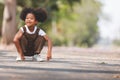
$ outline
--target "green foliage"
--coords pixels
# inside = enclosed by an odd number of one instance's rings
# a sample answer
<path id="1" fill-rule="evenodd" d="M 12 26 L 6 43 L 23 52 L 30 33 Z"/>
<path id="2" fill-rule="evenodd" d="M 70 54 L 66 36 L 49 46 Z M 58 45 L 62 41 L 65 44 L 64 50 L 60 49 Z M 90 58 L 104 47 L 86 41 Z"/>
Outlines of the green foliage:
<path id="1" fill-rule="evenodd" d="M 32 7 L 32 3 L 31 0 L 15 0 L 17 1 L 17 5 L 21 7 Z"/>
<path id="2" fill-rule="evenodd" d="M 4 5 L 0 3 L 0 12 L 1 10 L 0 15 L 0 36 L 1 34 L 1 29 L 2 25 L 3 13 Z"/>
<path id="3" fill-rule="evenodd" d="M 86 47 L 90 47 L 94 44 L 95 44 L 99 37 L 99 34 L 97 24 L 98 18 L 98 14 L 100 10 L 100 5 L 101 5 L 100 3 L 95 1 L 96 0 L 90 0 L 86 1 L 82 0 L 82 1 L 81 5 L 76 3 L 73 7 L 71 11 L 71 7 L 70 9 L 68 5 L 62 5 L 62 6 L 58 14 L 60 15 L 60 22 L 57 23 L 62 25 L 59 28 L 57 25 L 58 29 L 60 28 L 61 32 L 57 31 L 59 32 L 56 34 L 63 36 L 63 41 L 66 41 L 68 46 L 74 45 Z"/>
<path id="4" fill-rule="evenodd" d="M 66 46 L 67 45 L 67 41 L 63 36 L 54 34 L 51 36 L 53 43 L 53 45 L 56 46 Z"/>
<path id="5" fill-rule="evenodd" d="M 113 41 L 113 45 L 120 46 L 120 40 L 118 39 L 117 41 L 117 39 Z"/>
<path id="6" fill-rule="evenodd" d="M 95 44 L 99 36 L 98 28 L 97 25 L 98 17 L 98 13 L 100 13 L 100 8 L 101 4 L 95 0 L 36 0 L 17 0 L 17 17 L 18 27 L 20 27 L 25 24 L 24 23 L 24 22 L 19 19 L 20 11 L 21 13 L 22 8 L 27 7 L 31 7 L 35 8 L 39 7 L 43 7 L 47 10 L 48 14 L 48 18 L 46 22 L 44 23 L 39 23 L 38 26 L 47 32 L 50 37 L 52 38 L 53 42 L 54 45 L 59 46 L 65 45 L 66 46 L 77 46 L 90 47 Z"/>
<path id="7" fill-rule="evenodd" d="M 0 3 L 0 12 L 1 10 L 0 17 L 1 20 L 0 21 L 0 25 L 1 27 L 3 17 L 3 13 L 4 5 Z"/>

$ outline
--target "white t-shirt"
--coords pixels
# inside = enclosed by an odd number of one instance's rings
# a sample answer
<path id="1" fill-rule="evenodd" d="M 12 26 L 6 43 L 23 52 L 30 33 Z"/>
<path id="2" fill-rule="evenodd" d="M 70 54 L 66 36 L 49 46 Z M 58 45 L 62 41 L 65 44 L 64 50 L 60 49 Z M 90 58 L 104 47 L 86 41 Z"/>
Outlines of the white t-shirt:
<path id="1" fill-rule="evenodd" d="M 30 34 L 34 34 L 36 32 L 37 28 L 37 26 L 35 26 L 33 32 L 32 32 L 29 30 L 27 25 L 26 26 L 25 24 L 26 32 Z M 47 34 L 41 29 L 39 31 L 39 35 L 43 36 Z M 23 27 L 20 28 L 22 32 L 24 32 Z"/>

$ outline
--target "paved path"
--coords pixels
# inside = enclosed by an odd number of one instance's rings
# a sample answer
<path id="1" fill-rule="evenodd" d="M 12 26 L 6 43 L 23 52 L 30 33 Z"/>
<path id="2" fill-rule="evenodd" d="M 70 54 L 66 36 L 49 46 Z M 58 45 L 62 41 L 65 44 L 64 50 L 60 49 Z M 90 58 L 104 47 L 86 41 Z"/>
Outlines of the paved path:
<path id="1" fill-rule="evenodd" d="M 17 52 L 14 49 L 10 50 L 1 49 L 0 52 L 0 80 L 120 80 L 120 53 L 119 49 L 117 50 L 101 49 L 87 49 L 79 48 L 71 47 L 73 48 L 60 47 L 57 47 L 53 48 L 53 58 L 51 61 L 47 62 L 48 61 L 40 62 L 32 61 L 31 58 L 27 58 L 27 60 L 22 62 L 16 62 L 15 60 Z M 42 52 L 42 57 L 45 58 L 46 54 L 45 54 L 47 49 L 45 47 Z"/>

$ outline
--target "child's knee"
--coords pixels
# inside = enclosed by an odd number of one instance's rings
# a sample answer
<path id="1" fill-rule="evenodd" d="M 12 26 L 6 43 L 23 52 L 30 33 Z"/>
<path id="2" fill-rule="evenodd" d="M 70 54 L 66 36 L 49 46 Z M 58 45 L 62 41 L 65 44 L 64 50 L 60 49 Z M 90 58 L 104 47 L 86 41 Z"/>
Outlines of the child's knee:
<path id="1" fill-rule="evenodd" d="M 13 40 L 13 43 L 17 43 L 18 41 L 15 37 Z"/>

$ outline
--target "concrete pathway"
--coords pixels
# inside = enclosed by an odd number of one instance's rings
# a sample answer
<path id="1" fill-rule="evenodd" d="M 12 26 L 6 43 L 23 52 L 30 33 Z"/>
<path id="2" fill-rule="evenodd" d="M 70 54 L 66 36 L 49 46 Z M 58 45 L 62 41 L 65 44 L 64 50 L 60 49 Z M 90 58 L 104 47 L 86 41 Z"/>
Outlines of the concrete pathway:
<path id="1" fill-rule="evenodd" d="M 41 62 L 32 61 L 30 57 L 25 61 L 20 62 L 16 62 L 15 60 L 17 52 L 16 51 L 14 47 L 12 50 L 5 49 L 5 48 L 0 50 L 0 80 L 120 80 L 120 51 L 119 49 L 112 51 L 114 50 L 108 49 L 97 49 L 93 48 L 89 49 L 80 48 L 72 47 L 69 48 L 65 47 L 54 47 L 53 50 L 53 59 L 48 62 L 47 61 Z M 45 59 L 46 55 L 47 48 L 45 47 L 42 52 L 41 56 Z"/>

